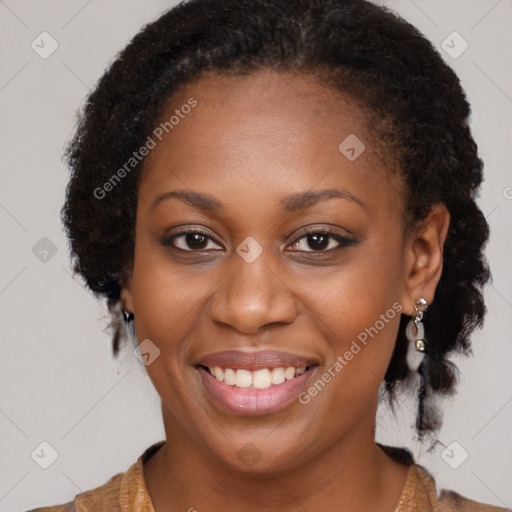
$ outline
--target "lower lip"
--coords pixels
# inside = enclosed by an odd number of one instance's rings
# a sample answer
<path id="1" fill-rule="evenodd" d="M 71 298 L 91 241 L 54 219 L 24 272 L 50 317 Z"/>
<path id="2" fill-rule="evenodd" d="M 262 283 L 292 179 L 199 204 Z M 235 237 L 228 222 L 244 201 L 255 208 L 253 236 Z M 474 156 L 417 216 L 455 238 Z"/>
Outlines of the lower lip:
<path id="1" fill-rule="evenodd" d="M 292 379 L 266 389 L 242 388 L 228 385 L 218 380 L 202 367 L 198 367 L 204 385 L 219 404 L 229 411 L 239 414 L 246 415 L 260 415 L 274 413 L 286 407 L 296 400 L 299 394 L 314 371 L 316 367 L 311 368 L 301 375 Z"/>

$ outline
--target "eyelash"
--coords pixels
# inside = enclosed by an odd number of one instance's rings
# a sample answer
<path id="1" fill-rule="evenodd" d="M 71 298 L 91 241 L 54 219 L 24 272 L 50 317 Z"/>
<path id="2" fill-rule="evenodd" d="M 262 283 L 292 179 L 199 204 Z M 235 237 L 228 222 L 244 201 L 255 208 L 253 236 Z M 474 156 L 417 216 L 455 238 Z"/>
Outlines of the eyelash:
<path id="1" fill-rule="evenodd" d="M 313 253 L 317 254 L 322 253 L 328 253 L 332 251 L 353 245 L 358 241 L 355 238 L 341 235 L 333 230 L 322 228 L 313 228 L 315 227 L 306 229 L 297 239 L 289 245 L 296 245 L 299 241 L 312 235 L 323 235 L 335 240 L 340 244 L 337 247 L 325 250 L 297 251 L 304 253 Z M 190 253 L 203 251 L 206 249 L 187 249 L 181 249 L 173 245 L 173 241 L 178 238 L 191 234 L 198 234 L 202 235 L 208 239 L 214 241 L 217 245 L 221 245 L 215 239 L 215 238 L 198 228 L 187 228 L 189 229 L 173 234 L 172 236 L 164 238 L 161 243 L 165 246 L 171 246 L 177 250 Z"/>

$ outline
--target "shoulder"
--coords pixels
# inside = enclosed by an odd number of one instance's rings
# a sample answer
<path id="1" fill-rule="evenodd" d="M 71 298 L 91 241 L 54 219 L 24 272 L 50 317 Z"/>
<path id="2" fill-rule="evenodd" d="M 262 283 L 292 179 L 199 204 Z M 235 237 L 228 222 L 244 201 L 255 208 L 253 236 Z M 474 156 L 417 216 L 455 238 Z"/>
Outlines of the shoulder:
<path id="1" fill-rule="evenodd" d="M 25 512 L 91 512 L 131 512 L 136 510 L 143 512 L 153 512 L 145 484 L 143 473 L 143 463 L 163 445 L 163 440 L 148 447 L 132 466 L 125 472 L 114 475 L 103 485 L 79 494 L 70 502 L 59 505 L 34 509 Z"/>
<path id="2" fill-rule="evenodd" d="M 119 473 L 112 477 L 104 484 L 98 487 L 76 495 L 73 501 L 63 504 L 29 510 L 28 512 L 83 512 L 91 510 L 93 506 L 97 512 L 116 512 L 121 509 L 117 508 L 120 485 L 124 477 L 130 472 L 131 468 L 125 473 Z"/>
<path id="3" fill-rule="evenodd" d="M 394 512 L 428 511 L 443 512 L 512 512 L 512 509 L 498 507 L 477 502 L 467 498 L 451 490 L 443 489 L 439 491 L 434 478 L 426 468 L 416 463 L 412 454 L 408 449 L 388 446 L 378 444 L 392 459 L 410 466 L 406 482 L 396 508 Z"/>
<path id="4" fill-rule="evenodd" d="M 25 512 L 76 512 L 76 509 L 73 502 L 69 502 L 69 503 L 56 506 L 38 508 L 36 509 L 32 509 Z"/>
<path id="5" fill-rule="evenodd" d="M 439 512 L 504 512 L 512 510 L 474 501 L 463 496 L 454 491 L 445 489 L 437 490 L 435 481 L 431 474 L 422 466 L 415 464 L 414 467 L 417 484 L 415 492 L 419 493 L 426 489 L 430 489 L 430 496 L 429 500 L 432 506 L 432 510 L 436 510 Z"/>
<path id="6" fill-rule="evenodd" d="M 449 512 L 453 511 L 470 512 L 501 512 L 510 511 L 511 509 L 502 508 L 477 502 L 464 497 L 454 491 L 446 490 L 442 490 L 438 500 L 438 508 L 439 512 Z"/>

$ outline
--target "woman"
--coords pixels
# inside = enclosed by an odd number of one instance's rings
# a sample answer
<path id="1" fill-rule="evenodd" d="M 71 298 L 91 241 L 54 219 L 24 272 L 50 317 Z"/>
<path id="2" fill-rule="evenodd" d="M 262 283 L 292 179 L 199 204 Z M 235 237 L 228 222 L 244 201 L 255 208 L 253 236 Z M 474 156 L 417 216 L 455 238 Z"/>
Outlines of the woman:
<path id="1" fill-rule="evenodd" d="M 406 451 L 375 443 L 375 418 L 381 390 L 392 401 L 400 388 L 416 390 L 418 405 L 416 430 L 422 439 L 440 426 L 435 397 L 455 390 L 455 369 L 446 356 L 469 348 L 471 331 L 482 323 L 485 309 L 481 289 L 490 276 L 482 254 L 489 228 L 474 199 L 482 178 L 482 164 L 468 126 L 469 106 L 456 76 L 421 33 L 391 12 L 363 0 L 192 0 L 172 9 L 138 33 L 105 74 L 89 97 L 67 157 L 72 173 L 63 214 L 77 271 L 95 293 L 107 298 L 112 317 L 114 356 L 126 334 L 131 336 L 161 400 L 166 439 L 148 448 L 130 469 L 67 504 L 38 511 L 303 510 L 423 511 L 428 510 L 502 510 L 447 491 L 439 492 L 431 475 Z"/>

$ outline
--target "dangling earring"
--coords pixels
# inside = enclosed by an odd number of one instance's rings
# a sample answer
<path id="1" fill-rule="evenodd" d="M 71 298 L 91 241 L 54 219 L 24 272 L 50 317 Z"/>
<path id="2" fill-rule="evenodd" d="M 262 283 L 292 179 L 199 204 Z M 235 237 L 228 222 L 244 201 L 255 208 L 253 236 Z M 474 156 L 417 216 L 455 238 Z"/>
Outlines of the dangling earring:
<path id="1" fill-rule="evenodd" d="M 128 332 L 130 338 L 135 349 L 139 348 L 138 347 L 138 341 L 136 336 L 134 316 L 133 313 L 129 313 L 128 311 L 123 310 L 123 314 L 125 321 L 126 328 Z"/>
<path id="2" fill-rule="evenodd" d="M 418 414 L 416 420 L 416 428 L 419 433 L 419 439 L 422 439 L 423 434 L 425 411 L 425 400 L 427 396 L 427 386 L 423 361 L 425 355 L 426 347 L 424 332 L 424 326 L 422 322 L 423 315 L 428 308 L 426 300 L 420 296 L 415 305 L 413 315 L 406 328 L 406 335 L 409 341 L 406 357 L 407 365 L 415 379 L 419 377 L 419 385 L 417 393 L 418 401 Z"/>
<path id="3" fill-rule="evenodd" d="M 415 304 L 413 315 L 406 328 L 406 335 L 409 341 L 406 358 L 407 365 L 411 372 L 416 372 L 421 364 L 423 360 L 425 352 L 425 347 L 424 326 L 422 322 L 423 315 L 428 308 L 426 300 L 422 297 L 420 297 Z"/>

